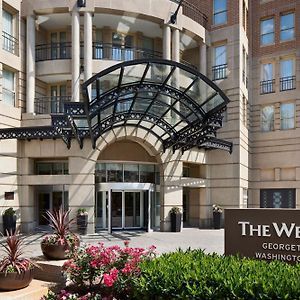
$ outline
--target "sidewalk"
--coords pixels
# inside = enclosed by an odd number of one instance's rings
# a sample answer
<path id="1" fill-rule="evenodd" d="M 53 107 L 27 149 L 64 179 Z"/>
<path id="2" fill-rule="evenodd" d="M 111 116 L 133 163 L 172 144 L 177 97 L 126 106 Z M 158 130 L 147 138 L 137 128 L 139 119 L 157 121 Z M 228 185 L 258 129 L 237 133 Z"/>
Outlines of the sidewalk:
<path id="1" fill-rule="evenodd" d="M 145 248 L 155 244 L 158 254 L 174 251 L 179 248 L 183 249 L 192 248 L 192 249 L 199 248 L 204 249 L 206 253 L 211 253 L 215 252 L 219 254 L 224 254 L 224 230 L 215 230 L 209 229 L 209 230 L 193 228 L 184 228 L 181 233 L 161 232 L 153 232 L 149 233 L 141 231 L 121 231 L 113 232 L 113 234 L 109 234 L 106 232 L 102 232 L 95 234 L 81 237 L 81 244 L 95 244 L 99 242 L 103 242 L 105 246 L 118 245 L 122 246 L 125 240 L 129 240 L 132 247 L 141 247 Z M 25 251 L 25 256 L 34 257 L 42 255 L 40 247 L 40 243 L 45 233 L 37 233 L 27 237 L 25 241 L 26 248 Z"/>

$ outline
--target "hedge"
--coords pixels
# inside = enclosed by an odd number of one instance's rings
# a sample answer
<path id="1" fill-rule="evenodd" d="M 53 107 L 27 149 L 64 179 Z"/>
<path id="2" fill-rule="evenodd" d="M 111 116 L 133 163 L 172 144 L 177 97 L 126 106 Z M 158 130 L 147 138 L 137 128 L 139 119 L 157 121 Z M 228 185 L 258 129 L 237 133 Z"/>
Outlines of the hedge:
<path id="1" fill-rule="evenodd" d="M 270 262 L 247 259 L 243 259 L 231 256 L 226 257 L 215 254 L 206 254 L 201 250 L 189 250 L 185 251 L 179 250 L 172 253 L 164 254 L 157 258 L 151 261 L 147 261 L 141 264 L 141 276 L 136 279 L 134 283 L 134 298 L 139 300 L 180 299 L 195 299 L 199 300 L 220 299 L 249 299 L 253 300 L 264 299 L 300 299 L 300 264 L 294 266 L 278 261 Z"/>

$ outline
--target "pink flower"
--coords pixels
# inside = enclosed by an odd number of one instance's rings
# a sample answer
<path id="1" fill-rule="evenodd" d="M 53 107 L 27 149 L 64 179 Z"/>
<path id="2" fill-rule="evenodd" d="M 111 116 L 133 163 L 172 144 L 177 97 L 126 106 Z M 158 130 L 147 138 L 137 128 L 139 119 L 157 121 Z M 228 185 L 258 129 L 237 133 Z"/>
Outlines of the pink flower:
<path id="1" fill-rule="evenodd" d="M 128 247 L 129 245 L 129 240 L 125 240 L 124 243 L 125 247 Z"/>
<path id="2" fill-rule="evenodd" d="M 111 272 L 108 274 L 104 274 L 103 277 L 104 284 L 109 287 L 111 287 L 114 283 L 117 280 L 119 271 L 115 268 L 109 271 Z"/>

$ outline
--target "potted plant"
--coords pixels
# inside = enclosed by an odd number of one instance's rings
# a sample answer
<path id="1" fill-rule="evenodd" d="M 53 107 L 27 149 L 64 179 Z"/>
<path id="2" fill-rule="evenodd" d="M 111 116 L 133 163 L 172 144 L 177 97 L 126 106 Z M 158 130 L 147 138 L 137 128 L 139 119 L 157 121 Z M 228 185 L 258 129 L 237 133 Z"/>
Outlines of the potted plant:
<path id="1" fill-rule="evenodd" d="M 11 231 L 5 241 L 1 244 L 6 255 L 0 262 L 0 290 L 15 290 L 23 288 L 29 285 L 33 278 L 33 271 L 35 264 L 30 260 L 25 258 L 21 258 L 23 251 L 24 246 L 23 241 L 19 236 L 19 232 L 15 231 L 13 234 Z"/>
<path id="2" fill-rule="evenodd" d="M 181 230 L 181 222 L 182 214 L 179 207 L 174 207 L 170 210 L 171 224 L 171 232 L 180 232 Z"/>
<path id="3" fill-rule="evenodd" d="M 69 220 L 70 210 L 65 211 L 61 207 L 59 210 L 52 212 L 46 210 L 46 214 L 50 222 L 50 225 L 54 231 L 53 233 L 44 237 L 41 243 L 41 248 L 44 255 L 47 259 L 54 259 L 58 260 L 67 258 L 67 253 L 71 251 L 72 252 L 75 248 L 79 246 L 80 242 L 78 236 L 70 231 L 70 226 L 74 221 L 74 219 Z"/>
<path id="4" fill-rule="evenodd" d="M 4 235 L 8 236 L 10 232 L 11 233 L 14 233 L 16 230 L 16 211 L 11 207 L 4 211 L 3 218 L 3 229 Z"/>
<path id="5" fill-rule="evenodd" d="M 77 212 L 77 225 L 79 234 L 84 235 L 88 234 L 87 233 L 88 221 L 88 213 L 86 209 L 84 208 L 79 208 Z"/>
<path id="6" fill-rule="evenodd" d="M 214 229 L 220 229 L 221 225 L 221 220 L 222 210 L 221 206 L 217 205 L 218 204 L 213 204 L 212 209 L 213 207 L 213 225 Z"/>

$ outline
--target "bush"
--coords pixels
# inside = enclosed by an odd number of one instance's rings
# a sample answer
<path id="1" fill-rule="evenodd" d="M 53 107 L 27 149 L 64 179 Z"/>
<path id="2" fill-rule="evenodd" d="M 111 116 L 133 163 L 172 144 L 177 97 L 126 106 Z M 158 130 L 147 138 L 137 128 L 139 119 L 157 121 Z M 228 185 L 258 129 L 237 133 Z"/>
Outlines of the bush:
<path id="1" fill-rule="evenodd" d="M 71 257 L 63 266 L 63 272 L 69 283 L 68 287 L 56 294 L 50 291 L 42 300 L 58 300 L 65 299 L 80 300 L 113 299 L 132 299 L 132 282 L 134 278 L 139 276 L 140 272 L 139 264 L 143 261 L 150 260 L 155 256 L 154 250 L 154 246 L 149 247 L 149 249 L 137 248 L 128 247 L 128 241 L 124 241 L 125 247 L 113 246 L 105 248 L 102 242 L 97 245 L 78 248 L 76 251 L 71 253 Z"/>
<path id="2" fill-rule="evenodd" d="M 173 253 L 164 254 L 158 258 L 151 261 L 146 261 L 141 264 L 141 275 L 135 279 L 134 286 L 134 299 L 153 299 L 195 299 L 199 300 L 220 299 L 249 299 L 253 300 L 264 299 L 300 299 L 300 265 L 293 266 L 278 261 L 270 262 L 253 260 L 244 258 L 230 257 L 220 256 L 216 254 L 208 255 L 201 250 L 189 250 L 185 251 L 179 250 Z"/>

